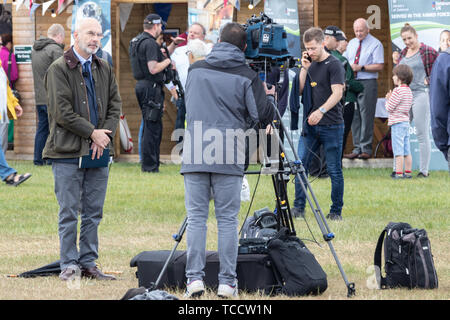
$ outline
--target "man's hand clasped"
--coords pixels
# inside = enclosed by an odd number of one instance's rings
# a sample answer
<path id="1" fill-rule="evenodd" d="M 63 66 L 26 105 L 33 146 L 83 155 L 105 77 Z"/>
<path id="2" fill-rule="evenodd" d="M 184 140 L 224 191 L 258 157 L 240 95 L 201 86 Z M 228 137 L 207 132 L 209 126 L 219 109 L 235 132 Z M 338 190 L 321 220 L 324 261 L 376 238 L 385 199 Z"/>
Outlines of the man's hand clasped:
<path id="1" fill-rule="evenodd" d="M 92 150 L 93 150 L 92 155 L 92 159 L 94 159 L 97 155 L 97 159 L 98 159 L 102 156 L 103 152 L 103 151 L 108 145 L 110 141 L 108 134 L 112 133 L 112 131 L 105 129 L 94 129 L 94 130 L 91 135 L 91 138 L 93 142 L 91 146 Z"/>

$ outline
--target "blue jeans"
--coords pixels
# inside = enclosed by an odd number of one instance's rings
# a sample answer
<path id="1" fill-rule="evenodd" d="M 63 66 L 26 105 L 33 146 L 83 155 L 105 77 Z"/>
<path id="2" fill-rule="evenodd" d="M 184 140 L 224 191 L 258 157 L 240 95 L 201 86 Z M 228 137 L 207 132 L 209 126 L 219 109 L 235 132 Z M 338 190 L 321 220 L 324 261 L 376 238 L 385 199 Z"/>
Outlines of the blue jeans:
<path id="1" fill-rule="evenodd" d="M 145 121 L 141 120 L 140 128 L 139 129 L 138 140 L 138 144 L 139 160 L 141 163 L 142 159 L 142 140 L 143 130 L 144 122 Z"/>
<path id="2" fill-rule="evenodd" d="M 0 177 L 3 182 L 9 175 L 18 172 L 9 166 L 5 158 L 5 156 L 2 148 L 0 148 Z"/>
<path id="3" fill-rule="evenodd" d="M 409 121 L 404 122 L 396 123 L 391 126 L 392 145 L 394 157 L 397 156 L 406 156 L 411 154 L 410 147 L 410 136 L 409 132 L 410 126 Z"/>
<path id="4" fill-rule="evenodd" d="M 330 209 L 330 213 L 341 214 L 343 205 L 344 183 L 341 161 L 344 128 L 344 124 L 323 126 L 319 125 L 310 127 L 310 132 L 304 136 L 299 137 L 298 152 L 299 157 L 302 162 L 307 174 L 310 161 L 316 152 L 318 154 L 319 147 L 322 143 L 324 149 L 327 166 L 327 170 L 331 180 L 331 196 L 332 204 Z M 300 182 L 296 176 L 295 187 L 295 194 L 294 207 L 304 210 L 306 198 L 301 186 Z"/>
<path id="5" fill-rule="evenodd" d="M 45 146 L 46 141 L 49 134 L 49 127 L 48 120 L 47 105 L 37 105 L 36 107 L 38 119 L 38 123 L 35 137 L 34 152 L 34 161 L 33 161 L 35 165 L 43 165 L 44 163 L 42 156 L 42 152 Z"/>

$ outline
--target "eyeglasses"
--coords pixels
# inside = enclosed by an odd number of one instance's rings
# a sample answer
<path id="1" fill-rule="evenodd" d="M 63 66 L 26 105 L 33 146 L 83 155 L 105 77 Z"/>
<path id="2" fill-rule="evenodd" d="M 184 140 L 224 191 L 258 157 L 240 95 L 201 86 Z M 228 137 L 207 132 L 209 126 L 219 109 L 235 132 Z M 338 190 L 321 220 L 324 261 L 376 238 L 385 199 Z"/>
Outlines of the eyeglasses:
<path id="1" fill-rule="evenodd" d="M 189 55 L 189 54 L 193 53 L 191 51 L 187 51 L 185 52 L 188 57 Z"/>
<path id="2" fill-rule="evenodd" d="M 101 39 L 102 37 L 103 39 L 103 33 L 96 33 L 92 31 L 88 31 L 86 34 L 91 38 L 92 38 L 96 37 Z"/>

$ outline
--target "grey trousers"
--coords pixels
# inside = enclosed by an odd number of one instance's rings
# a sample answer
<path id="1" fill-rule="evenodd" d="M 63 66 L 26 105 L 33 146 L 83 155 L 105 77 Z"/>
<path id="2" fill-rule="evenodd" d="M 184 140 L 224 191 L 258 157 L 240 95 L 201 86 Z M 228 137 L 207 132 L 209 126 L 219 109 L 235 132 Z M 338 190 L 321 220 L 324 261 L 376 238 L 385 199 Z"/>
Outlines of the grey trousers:
<path id="1" fill-rule="evenodd" d="M 59 204 L 59 217 L 58 230 L 60 242 L 60 266 L 62 271 L 70 265 L 78 264 L 82 267 L 89 268 L 94 267 L 98 258 L 98 227 L 103 215 L 103 206 L 105 198 L 107 186 L 109 168 L 81 169 L 75 164 L 56 162 L 52 162 L 52 168 L 54 176 L 56 197 Z M 79 253 L 77 249 L 77 236 L 78 214 L 80 214 L 81 218 L 79 245 Z"/>
<path id="2" fill-rule="evenodd" d="M 372 147 L 374 124 L 374 120 L 378 94 L 378 87 L 376 79 L 371 79 L 367 80 L 357 80 L 362 83 L 364 87 L 364 91 L 358 95 L 358 104 L 355 110 L 351 128 L 352 132 L 353 145 L 354 145 L 353 153 L 359 154 L 364 152 L 372 156 Z"/>
<path id="3" fill-rule="evenodd" d="M 204 270 L 206 258 L 206 244 L 207 222 L 209 210 L 209 202 L 212 187 L 216 219 L 218 227 L 218 250 L 220 265 L 218 279 L 220 284 L 234 285 L 236 277 L 236 267 L 238 251 L 238 213 L 240 209 L 240 196 L 243 176 L 228 175 L 211 173 L 184 173 L 185 193 L 185 202 L 188 220 L 187 225 L 187 256 L 186 275 L 188 282 L 196 280 L 202 280 L 205 274 Z"/>
<path id="4" fill-rule="evenodd" d="M 419 146 L 419 171 L 425 174 L 428 174 L 431 157 L 430 123 L 430 107 L 429 96 L 428 92 L 413 92 L 413 104 L 410 113 L 411 117 L 414 122 L 416 129 L 416 135 L 418 140 Z"/>

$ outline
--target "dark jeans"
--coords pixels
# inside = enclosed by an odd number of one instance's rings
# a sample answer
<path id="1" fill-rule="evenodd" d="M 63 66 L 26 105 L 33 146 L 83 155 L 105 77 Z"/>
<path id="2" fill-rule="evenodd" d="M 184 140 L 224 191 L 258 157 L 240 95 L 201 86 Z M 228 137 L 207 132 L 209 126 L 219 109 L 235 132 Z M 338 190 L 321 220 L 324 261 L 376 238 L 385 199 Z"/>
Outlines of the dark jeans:
<path id="1" fill-rule="evenodd" d="M 42 153 L 45 146 L 46 141 L 49 134 L 49 125 L 48 120 L 47 105 L 38 105 L 36 106 L 38 121 L 37 128 L 35 137 L 34 152 L 34 161 L 33 161 L 35 165 L 43 165 L 44 163 L 42 157 Z"/>
<path id="2" fill-rule="evenodd" d="M 185 102 L 183 98 L 178 98 L 180 99 L 176 100 L 177 113 L 175 125 L 175 129 L 183 129 L 185 128 L 185 124 L 186 112 Z M 183 141 L 183 136 L 180 136 L 178 142 L 179 143 Z"/>
<path id="3" fill-rule="evenodd" d="M 348 136 L 350 132 L 355 110 L 355 102 L 348 102 L 344 107 L 344 111 L 343 115 L 344 119 L 344 126 L 345 124 L 344 131 L 343 144 L 342 153 L 343 155 L 345 149 Z"/>
<path id="4" fill-rule="evenodd" d="M 175 125 L 175 129 L 184 129 L 185 127 L 185 123 L 186 111 L 185 102 L 183 98 L 178 98 L 180 99 L 176 100 L 177 114 Z"/>
<path id="5" fill-rule="evenodd" d="M 164 94 L 161 86 L 154 87 L 150 81 L 138 81 L 135 88 L 137 99 L 143 115 L 143 131 L 141 145 L 142 152 L 141 167 L 143 172 L 156 172 L 159 170 L 160 160 L 160 146 L 162 138 L 163 129 L 162 118 L 156 121 L 149 120 L 145 119 L 148 112 L 148 101 L 155 99 L 156 90 L 160 90 L 160 102 L 163 103 L 164 99 Z"/>
<path id="6" fill-rule="evenodd" d="M 341 165 L 342 143 L 344 131 L 344 124 L 336 124 L 338 125 L 320 126 L 312 126 L 309 133 L 299 138 L 298 151 L 299 157 L 302 162 L 307 174 L 311 159 L 314 157 L 313 152 L 317 153 L 320 145 L 323 145 L 327 166 L 327 170 L 331 180 L 331 196 L 332 204 L 330 210 L 331 213 L 341 214 L 343 205 L 344 185 L 344 180 Z M 296 176 L 295 187 L 295 194 L 294 207 L 304 210 L 306 198 L 301 186 L 300 182 Z"/>

